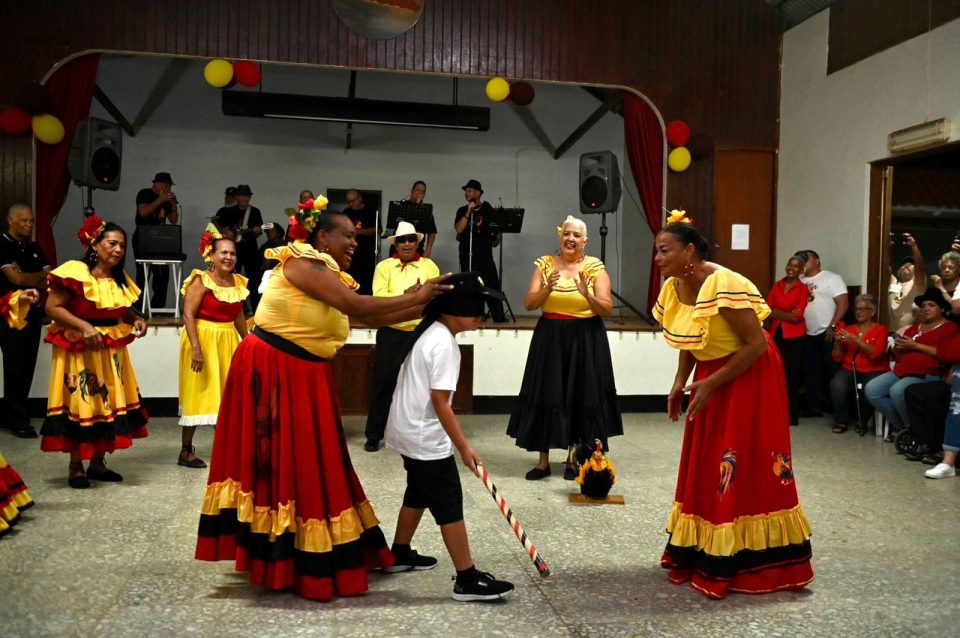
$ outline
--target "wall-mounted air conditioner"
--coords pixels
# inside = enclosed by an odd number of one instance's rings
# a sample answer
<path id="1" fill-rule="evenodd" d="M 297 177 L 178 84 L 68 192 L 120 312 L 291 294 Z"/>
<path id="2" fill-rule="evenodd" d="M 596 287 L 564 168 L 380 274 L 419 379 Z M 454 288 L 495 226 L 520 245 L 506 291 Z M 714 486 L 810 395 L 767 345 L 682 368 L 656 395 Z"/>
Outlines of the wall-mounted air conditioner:
<path id="1" fill-rule="evenodd" d="M 893 132 L 888 135 L 888 148 L 891 153 L 900 153 L 917 150 L 946 142 L 950 137 L 950 120 L 942 118 Z"/>

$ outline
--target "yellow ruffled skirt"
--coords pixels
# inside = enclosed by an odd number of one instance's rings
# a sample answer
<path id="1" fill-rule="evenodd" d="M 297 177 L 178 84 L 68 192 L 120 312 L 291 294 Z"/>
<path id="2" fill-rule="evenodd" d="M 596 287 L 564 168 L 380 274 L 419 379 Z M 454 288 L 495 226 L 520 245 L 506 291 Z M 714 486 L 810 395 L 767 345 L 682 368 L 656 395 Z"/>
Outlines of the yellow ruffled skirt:
<path id="1" fill-rule="evenodd" d="M 191 369 L 192 348 L 186 330 L 181 331 L 179 366 L 180 426 L 216 425 L 222 395 L 233 356 L 240 342 L 240 337 L 233 322 L 217 322 L 199 319 L 196 323 L 199 342 L 204 361 L 203 367 L 199 373 Z"/>
<path id="2" fill-rule="evenodd" d="M 4 457 L 0 454 L 0 536 L 6 534 L 19 519 L 22 511 L 31 507 L 34 503 L 27 491 L 27 487 L 13 467 L 6 463 Z"/>

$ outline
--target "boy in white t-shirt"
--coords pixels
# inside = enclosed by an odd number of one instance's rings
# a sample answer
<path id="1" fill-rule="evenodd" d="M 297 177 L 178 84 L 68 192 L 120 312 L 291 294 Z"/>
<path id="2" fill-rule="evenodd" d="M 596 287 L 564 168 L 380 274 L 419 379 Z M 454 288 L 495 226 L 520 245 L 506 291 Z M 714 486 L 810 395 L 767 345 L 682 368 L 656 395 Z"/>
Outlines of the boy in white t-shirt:
<path id="1" fill-rule="evenodd" d="M 416 330 L 412 347 L 401 368 L 393 397 L 385 433 L 385 446 L 401 453 L 407 476 L 406 490 L 398 517 L 392 550 L 397 562 L 388 572 L 427 570 L 436 567 L 436 558 L 420 555 L 409 547 L 425 509 L 429 509 L 440 529 L 442 537 L 457 572 L 452 598 L 459 601 L 484 601 L 505 598 L 515 589 L 513 585 L 476 569 L 470 550 L 463 516 L 462 489 L 453 450 L 458 451 L 464 464 L 478 477 L 479 458 L 468 442 L 451 407 L 452 396 L 458 382 L 460 354 L 455 334 L 479 328 L 483 320 L 487 299 L 503 299 L 502 293 L 485 287 L 476 272 L 455 274 L 443 283 L 453 285 L 453 290 L 434 299 L 424 311 L 424 319 Z"/>

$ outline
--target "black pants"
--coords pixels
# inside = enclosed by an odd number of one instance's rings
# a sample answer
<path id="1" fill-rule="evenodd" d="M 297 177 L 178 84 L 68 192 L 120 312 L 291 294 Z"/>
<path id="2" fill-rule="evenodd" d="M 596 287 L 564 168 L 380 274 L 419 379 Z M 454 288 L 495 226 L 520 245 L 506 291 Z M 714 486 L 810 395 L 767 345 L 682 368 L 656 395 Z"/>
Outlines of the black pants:
<path id="1" fill-rule="evenodd" d="M 402 357 L 413 332 L 399 330 L 388 327 L 382 327 L 377 330 L 371 388 L 368 404 L 368 414 L 365 430 L 367 440 L 379 441 L 383 439 L 394 391 L 397 383 L 399 370 L 403 362 Z"/>
<path id="2" fill-rule="evenodd" d="M 262 263 L 257 254 L 253 256 L 245 258 L 240 264 L 242 269 L 242 273 L 248 280 L 247 286 L 249 293 L 248 298 L 251 314 L 255 313 L 261 296 L 258 290 L 262 277 L 262 273 L 261 269 Z"/>
<path id="3" fill-rule="evenodd" d="M 805 335 L 804 340 L 804 385 L 806 393 L 806 409 L 813 411 L 822 411 L 824 407 L 821 400 L 822 390 L 833 376 L 839 366 L 833 361 L 831 356 L 832 344 L 826 341 L 824 332 L 818 335 Z"/>
<path id="4" fill-rule="evenodd" d="M 460 260 L 461 272 L 474 271 L 479 274 L 485 286 L 498 290 L 502 290 L 497 267 L 492 256 L 478 255 L 473 255 L 473 262 L 471 267 L 469 255 L 460 254 Z M 491 318 L 496 322 L 505 322 L 506 320 L 502 302 L 498 300 L 487 300 Z"/>
<path id="5" fill-rule="evenodd" d="M 865 396 L 863 389 L 869 381 L 883 374 L 882 372 L 857 373 L 856 380 L 859 385 L 859 395 L 855 393 L 853 372 L 842 368 L 833 375 L 830 384 L 831 401 L 834 412 L 834 424 L 846 426 L 858 420 L 862 429 L 874 414 L 874 409 Z M 855 401 L 857 396 L 859 396 L 859 412 Z"/>
<path id="6" fill-rule="evenodd" d="M 32 308 L 27 318 L 27 325 L 21 330 L 10 329 L 5 321 L 0 320 L 0 347 L 3 357 L 4 388 L 3 407 L 5 424 L 13 428 L 29 425 L 28 399 L 37 360 L 40 340 L 43 312 L 37 308 Z"/>
<path id="7" fill-rule="evenodd" d="M 150 304 L 151 308 L 160 308 L 166 306 L 167 291 L 169 284 L 170 274 L 170 270 L 169 266 L 161 265 L 150 266 L 150 276 L 152 291 L 150 298 Z M 144 273 L 144 266 L 137 263 L 135 280 L 138 288 L 142 290 L 142 296 L 151 292 L 144 289 L 145 280 Z M 138 300 L 135 306 L 139 311 L 142 302 Z"/>
<path id="8" fill-rule="evenodd" d="M 937 381 L 926 383 L 919 383 L 909 386 L 906 390 L 904 395 L 911 426 L 911 432 L 932 451 L 938 451 L 942 448 L 945 430 L 945 425 L 951 397 L 951 387 L 945 383 Z"/>
<path id="9" fill-rule="evenodd" d="M 799 390 L 802 379 L 804 338 L 800 337 L 785 340 L 782 335 L 782 330 L 778 327 L 774 339 L 783 359 L 789 408 L 789 421 L 791 425 L 798 425 L 798 412 Z"/>

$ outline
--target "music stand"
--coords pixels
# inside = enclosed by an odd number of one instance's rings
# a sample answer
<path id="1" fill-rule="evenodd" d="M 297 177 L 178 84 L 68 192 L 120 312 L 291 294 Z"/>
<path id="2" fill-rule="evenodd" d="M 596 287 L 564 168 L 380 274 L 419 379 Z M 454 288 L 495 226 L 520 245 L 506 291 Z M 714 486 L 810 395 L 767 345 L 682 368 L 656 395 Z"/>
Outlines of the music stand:
<path id="1" fill-rule="evenodd" d="M 520 234 L 525 210 L 524 208 L 506 208 L 500 207 L 489 210 L 485 215 L 484 222 L 490 230 L 501 233 L 501 237 L 499 245 L 498 272 L 501 284 L 501 289 L 503 288 L 502 261 L 504 240 L 502 234 Z M 504 300 L 513 322 L 517 322 L 508 298 L 504 292 Z"/>

